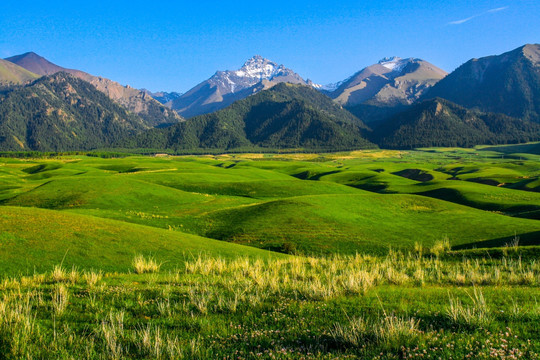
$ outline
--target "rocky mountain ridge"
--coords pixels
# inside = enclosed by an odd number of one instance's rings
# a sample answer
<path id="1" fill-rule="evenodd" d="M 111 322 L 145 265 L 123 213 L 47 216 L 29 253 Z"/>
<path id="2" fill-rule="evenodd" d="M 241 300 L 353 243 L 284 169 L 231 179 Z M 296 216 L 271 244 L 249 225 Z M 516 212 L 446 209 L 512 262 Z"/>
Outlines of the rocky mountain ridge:
<path id="1" fill-rule="evenodd" d="M 164 106 L 150 96 L 140 90 L 128 86 L 124 86 L 114 81 L 98 76 L 94 76 L 79 70 L 64 68 L 53 63 L 33 52 L 29 52 L 24 54 L 8 58 L 6 60 L 38 75 L 45 76 L 54 74 L 60 72 L 65 72 L 77 77 L 93 85 L 99 90 L 130 111 L 135 113 L 147 121 L 149 126 L 160 126 L 175 123 L 183 120 L 180 116 L 170 109 Z"/>

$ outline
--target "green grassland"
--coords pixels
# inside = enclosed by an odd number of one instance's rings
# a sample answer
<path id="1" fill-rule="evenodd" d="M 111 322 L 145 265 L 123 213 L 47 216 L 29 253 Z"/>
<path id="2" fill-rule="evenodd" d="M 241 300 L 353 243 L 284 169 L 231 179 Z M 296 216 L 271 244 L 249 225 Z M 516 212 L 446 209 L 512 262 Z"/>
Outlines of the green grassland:
<path id="1" fill-rule="evenodd" d="M 55 265 L 62 263 L 66 266 L 89 270 L 126 271 L 130 269 L 133 257 L 138 254 L 158 257 L 165 263 L 164 268 L 174 269 L 186 259 L 203 254 L 210 256 L 233 257 L 240 253 L 249 256 L 260 258 L 279 257 L 280 255 L 238 245 L 226 243 L 193 235 L 146 226 L 66 212 L 5 206 L 0 208 L 0 259 L 0 271 L 3 275 L 28 274 L 49 270 Z"/>
<path id="2" fill-rule="evenodd" d="M 527 147 L 439 148 L 406 151 L 371 150 L 324 154 L 236 154 L 189 156 L 129 156 L 110 158 L 82 155 L 45 155 L 41 157 L 0 158 L 0 359 L 41 358 L 121 359 L 126 358 L 244 359 L 259 358 L 333 359 L 464 358 L 537 358 L 540 351 L 540 268 L 540 158 L 533 143 Z"/>
<path id="3" fill-rule="evenodd" d="M 438 240 L 448 238 L 452 246 L 477 247 L 482 244 L 502 246 L 519 236 L 522 245 L 539 245 L 540 193 L 528 187 L 516 187 L 525 180 L 538 181 L 540 170 L 535 160 L 504 159 L 492 152 L 456 149 L 426 149 L 412 152 L 382 151 L 366 151 L 332 154 L 268 155 L 254 154 L 188 157 L 132 157 L 109 159 L 81 156 L 69 156 L 50 159 L 4 159 L 0 168 L 0 200 L 3 205 L 26 209 L 29 213 L 38 209 L 49 209 L 51 214 L 71 214 L 120 221 L 122 225 L 136 224 L 167 231 L 180 237 L 187 234 L 283 252 L 314 254 L 369 252 L 383 254 L 390 248 L 411 249 L 416 242 L 429 247 Z M 16 230 L 10 230 L 11 236 L 20 235 Z"/>

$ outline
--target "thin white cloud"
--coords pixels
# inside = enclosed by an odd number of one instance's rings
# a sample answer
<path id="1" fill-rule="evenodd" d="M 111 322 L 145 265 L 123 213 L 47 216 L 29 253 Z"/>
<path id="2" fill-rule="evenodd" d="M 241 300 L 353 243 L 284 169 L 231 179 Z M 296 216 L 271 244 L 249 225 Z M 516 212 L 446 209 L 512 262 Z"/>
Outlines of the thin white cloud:
<path id="1" fill-rule="evenodd" d="M 459 25 L 467 22 L 473 19 L 487 14 L 499 12 L 505 10 L 509 8 L 509 6 L 505 6 L 503 7 L 502 7 L 490 9 L 482 13 L 474 15 L 470 17 L 458 20 L 448 22 L 447 25 Z"/>
<path id="2" fill-rule="evenodd" d="M 453 25 L 457 25 L 462 24 L 471 20 L 477 17 L 479 15 L 474 15 L 476 16 L 471 16 L 471 17 L 459 20 L 449 22 L 448 24 Z"/>
<path id="3" fill-rule="evenodd" d="M 487 13 L 493 13 L 505 10 L 509 8 L 508 6 L 503 6 L 505 7 L 501 7 L 488 10 Z"/>

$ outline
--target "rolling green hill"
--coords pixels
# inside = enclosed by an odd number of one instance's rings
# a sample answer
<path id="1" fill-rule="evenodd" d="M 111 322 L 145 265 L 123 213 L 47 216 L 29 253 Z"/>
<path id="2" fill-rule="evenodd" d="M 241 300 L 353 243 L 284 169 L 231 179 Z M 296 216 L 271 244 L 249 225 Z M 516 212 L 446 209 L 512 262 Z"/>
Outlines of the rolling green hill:
<path id="1" fill-rule="evenodd" d="M 386 252 L 389 246 L 396 248 L 413 248 L 415 241 L 429 247 L 438 240 L 448 237 L 453 245 L 471 245 L 476 242 L 500 238 L 499 247 L 509 242 L 516 233 L 521 237 L 523 244 L 534 243 L 540 229 L 538 222 L 531 220 L 513 219 L 502 215 L 492 214 L 434 199 L 410 195 L 348 194 L 350 195 L 324 195 L 297 197 L 273 201 L 238 208 L 217 211 L 204 216 L 205 236 L 270 249 L 293 246 L 304 252 L 344 252 L 353 253 L 361 249 L 365 252 Z"/>
<path id="2" fill-rule="evenodd" d="M 76 156 L 47 160 L 4 159 L 0 163 L 0 201 L 4 209 L 27 208 L 26 217 L 37 208 L 48 209 L 55 216 L 83 216 L 76 219 L 109 219 L 127 227 L 121 231 L 147 233 L 151 230 L 130 230 L 129 225 L 155 229 L 162 234 L 189 234 L 204 239 L 210 238 L 288 253 L 348 253 L 365 252 L 383 254 L 390 249 L 411 249 L 417 242 L 428 248 L 439 240 L 447 238 L 453 246 L 503 246 L 519 236 L 521 245 L 538 245 L 540 195 L 533 191 L 524 191 L 511 188 L 525 178 L 536 181 L 540 176 L 535 160 L 504 159 L 476 149 L 435 151 L 430 150 L 407 152 L 372 150 L 319 155 L 266 155 L 258 154 L 188 157 L 129 157 L 121 159 L 105 159 Z M 497 174 L 504 174 L 504 186 L 493 186 L 488 182 Z M 49 231 L 42 240 L 59 230 L 46 230 L 58 222 L 58 220 L 45 221 L 42 231 Z M 93 243 L 99 238 L 86 227 L 79 232 Z M 64 231 L 74 231 L 79 225 L 68 225 Z M 137 248 L 145 249 L 138 242 Z"/>
<path id="3" fill-rule="evenodd" d="M 204 255 L 227 258 L 243 256 L 266 258 L 279 255 L 251 248 L 172 231 L 83 215 L 42 209 L 1 206 L 0 211 L 0 259 L 0 272 L 5 275 L 28 274 L 52 270 L 53 266 L 61 264 L 68 269 L 74 266 L 81 270 L 97 269 L 109 271 L 129 271 L 132 267 L 132 260 L 137 255 L 154 256 L 165 262 L 163 267 L 173 269 L 185 260 L 195 256 Z"/>
<path id="4" fill-rule="evenodd" d="M 494 151 L 499 152 L 505 154 L 531 154 L 540 155 L 540 142 L 534 142 L 526 144 L 509 145 L 499 146 L 489 146 L 480 148 L 483 151 Z"/>

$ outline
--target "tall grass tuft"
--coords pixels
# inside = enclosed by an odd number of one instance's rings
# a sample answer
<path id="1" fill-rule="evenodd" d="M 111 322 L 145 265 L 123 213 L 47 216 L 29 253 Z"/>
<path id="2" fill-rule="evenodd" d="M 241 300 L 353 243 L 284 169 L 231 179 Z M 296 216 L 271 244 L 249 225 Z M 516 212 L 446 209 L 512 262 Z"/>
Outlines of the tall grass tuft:
<path id="1" fill-rule="evenodd" d="M 355 317 L 349 320 L 348 324 L 344 325 L 340 324 L 334 324 L 334 328 L 329 332 L 334 341 L 354 347 L 358 347 L 369 344 L 375 344 L 382 345 L 389 349 L 395 349 L 397 345 L 401 346 L 410 344 L 420 335 L 419 324 L 419 320 L 409 317 L 399 317 L 395 315 L 389 315 L 385 313 L 383 316 L 375 320 L 368 321 L 363 317 Z"/>
<path id="2" fill-rule="evenodd" d="M 434 255 L 438 257 L 451 249 L 449 240 L 446 236 L 444 239 L 436 241 L 432 247 L 431 246 L 430 252 Z"/>
<path id="3" fill-rule="evenodd" d="M 124 336 L 124 312 L 112 312 L 112 310 L 109 314 L 108 319 L 102 321 L 100 331 L 104 341 L 108 357 L 112 359 L 118 359 L 122 358 L 124 351 L 122 344 L 122 340 Z"/>
<path id="4" fill-rule="evenodd" d="M 55 314 L 60 315 L 64 313 L 67 308 L 69 301 L 69 292 L 67 287 L 63 284 L 55 285 L 52 295 L 52 307 Z"/>
<path id="5" fill-rule="evenodd" d="M 455 323 L 459 325 L 476 326 L 487 326 L 491 321 L 490 312 L 482 292 L 475 287 L 472 295 L 467 293 L 472 302 L 472 305 L 463 305 L 460 299 L 454 298 L 450 295 L 450 304 L 446 312 L 448 317 Z"/>
<path id="6" fill-rule="evenodd" d="M 51 274 L 52 280 L 55 282 L 62 282 L 67 280 L 68 276 L 65 269 L 61 266 L 63 265 L 55 265 Z"/>
<path id="7" fill-rule="evenodd" d="M 83 277 L 83 279 L 91 288 L 95 286 L 102 278 L 103 274 L 101 272 L 97 272 L 92 271 L 88 272 L 84 272 Z"/>
<path id="8" fill-rule="evenodd" d="M 142 255 L 137 255 L 134 259 L 133 261 L 133 265 L 134 269 L 137 274 L 150 273 L 154 273 L 159 271 L 162 264 L 158 264 L 155 260 L 154 258 L 150 257 L 151 258 L 146 258 Z"/>

